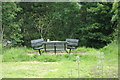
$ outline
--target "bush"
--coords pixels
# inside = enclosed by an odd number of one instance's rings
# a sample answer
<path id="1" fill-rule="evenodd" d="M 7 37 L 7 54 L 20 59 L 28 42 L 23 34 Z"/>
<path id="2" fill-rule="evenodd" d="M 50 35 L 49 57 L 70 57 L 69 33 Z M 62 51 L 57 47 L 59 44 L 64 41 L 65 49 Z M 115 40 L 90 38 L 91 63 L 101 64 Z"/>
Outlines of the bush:
<path id="1" fill-rule="evenodd" d="M 113 42 L 109 44 L 103 48 L 100 49 L 100 51 L 105 53 L 106 54 L 112 54 L 110 55 L 114 54 L 118 54 L 118 46 L 117 42 L 113 41 L 115 42 Z"/>

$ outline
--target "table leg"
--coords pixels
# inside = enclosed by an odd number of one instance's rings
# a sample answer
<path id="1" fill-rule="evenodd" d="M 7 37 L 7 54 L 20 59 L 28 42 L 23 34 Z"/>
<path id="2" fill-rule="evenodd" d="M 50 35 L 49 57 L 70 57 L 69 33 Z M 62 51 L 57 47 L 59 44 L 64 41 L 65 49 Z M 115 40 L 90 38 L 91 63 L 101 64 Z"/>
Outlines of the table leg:
<path id="1" fill-rule="evenodd" d="M 39 48 L 39 53 L 41 56 L 41 52 Z"/>
<path id="2" fill-rule="evenodd" d="M 64 45 L 64 50 L 68 53 L 66 46 L 66 42 Z"/>
<path id="3" fill-rule="evenodd" d="M 54 49 L 56 55 L 56 44 L 54 44 Z"/>
<path id="4" fill-rule="evenodd" d="M 69 53 L 71 53 L 71 49 L 70 48 Z"/>
<path id="5" fill-rule="evenodd" d="M 45 51 L 46 53 L 46 44 L 44 44 Z"/>

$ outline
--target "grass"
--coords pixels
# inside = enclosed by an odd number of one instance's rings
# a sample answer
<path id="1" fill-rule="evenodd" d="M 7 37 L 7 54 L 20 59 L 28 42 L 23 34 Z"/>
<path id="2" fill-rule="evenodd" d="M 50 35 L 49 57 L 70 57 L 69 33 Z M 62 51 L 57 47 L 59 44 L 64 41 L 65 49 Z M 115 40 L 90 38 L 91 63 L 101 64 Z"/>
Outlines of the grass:
<path id="1" fill-rule="evenodd" d="M 33 62 L 33 61 L 31 62 L 4 62 L 3 65 L 4 69 L 3 70 L 3 77 L 6 78 L 78 78 L 77 72 L 78 68 L 77 64 L 78 63 L 69 61 L 57 62 L 35 62 L 37 61 Z M 96 64 L 92 64 L 95 62 L 90 63 L 88 60 L 88 62 L 82 61 L 80 63 L 80 78 L 93 78 L 97 77 L 97 71 Z M 110 71 L 104 71 L 105 75 L 106 76 L 102 76 L 105 78 L 116 77 L 118 77 L 116 71 L 117 73 L 117 69 L 116 67 L 118 66 L 113 66 L 109 67 L 110 66 L 105 65 L 105 69 L 108 69 L 109 68 Z M 100 77 L 99 75 L 98 77 Z"/>
<path id="2" fill-rule="evenodd" d="M 30 48 L 29 49 L 26 47 L 19 47 L 15 48 L 5 49 L 2 55 L 3 57 L 3 61 L 2 66 L 4 67 L 3 72 L 4 78 L 42 78 L 79 78 L 77 77 L 84 78 L 97 78 L 95 77 L 102 78 L 117 78 L 118 76 L 118 51 L 117 47 L 118 48 L 116 43 L 111 43 L 103 48 L 99 49 L 81 47 L 73 51 L 85 51 L 88 53 L 84 54 L 79 54 L 75 53 L 73 54 L 55 55 L 46 55 L 46 53 L 42 54 L 41 56 L 36 54 L 35 54 L 32 56 L 25 54 L 28 52 L 36 52 Z M 99 59 L 98 58 L 99 55 L 97 53 L 100 52 L 104 52 L 104 55 L 102 55 L 106 58 L 103 58 L 104 62 L 103 62 L 103 67 L 104 67 L 102 72 L 97 72 L 98 70 L 98 65 L 102 65 L 102 64 L 97 64 Z M 80 66 L 78 66 L 77 60 L 76 57 L 78 57 L 79 55 L 80 61 Z M 78 70 L 80 73 L 80 75 L 78 75 Z M 79 69 L 77 68 L 79 67 Z"/>
<path id="3" fill-rule="evenodd" d="M 0 43 L 0 79 L 2 79 L 2 54 L 1 56 L 2 52 L 2 45 Z"/>
<path id="4" fill-rule="evenodd" d="M 27 55 L 28 52 L 35 52 L 36 51 L 36 54 L 38 51 L 31 49 L 32 48 L 22 47 L 15 47 L 17 48 L 12 48 L 8 49 L 4 48 L 3 51 L 2 55 L 3 53 L 3 60 L 1 61 L 6 62 L 14 62 L 29 61 L 35 61 L 50 62 L 63 61 L 68 60 L 69 62 L 69 60 L 73 61 L 77 61 L 75 59 L 76 56 L 80 56 L 81 59 L 86 59 L 86 60 L 90 58 L 92 56 L 93 57 L 95 57 L 91 59 L 94 59 L 96 57 L 91 55 L 95 55 L 95 54 L 97 50 L 96 50 L 92 48 L 84 48 L 86 47 L 79 48 L 76 50 L 73 51 L 87 51 L 88 53 L 88 50 L 90 55 L 87 55 L 87 54 L 83 56 L 84 55 L 80 55 L 76 53 L 72 54 L 57 55 L 51 55 L 53 56 L 49 55 L 46 55 L 46 53 L 44 53 L 40 56 L 41 55 L 35 54 L 32 56 Z"/>

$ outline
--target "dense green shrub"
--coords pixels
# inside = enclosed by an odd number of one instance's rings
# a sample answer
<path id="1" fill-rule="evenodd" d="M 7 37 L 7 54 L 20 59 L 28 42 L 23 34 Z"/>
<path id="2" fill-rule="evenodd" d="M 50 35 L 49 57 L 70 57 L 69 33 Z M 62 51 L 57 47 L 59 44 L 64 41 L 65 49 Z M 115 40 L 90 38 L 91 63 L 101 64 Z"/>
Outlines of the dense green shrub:
<path id="1" fill-rule="evenodd" d="M 100 51 L 104 52 L 106 54 L 110 54 L 110 55 L 114 54 L 118 54 L 118 42 L 117 41 L 113 41 L 113 42 L 109 44 L 103 48 L 100 49 Z"/>

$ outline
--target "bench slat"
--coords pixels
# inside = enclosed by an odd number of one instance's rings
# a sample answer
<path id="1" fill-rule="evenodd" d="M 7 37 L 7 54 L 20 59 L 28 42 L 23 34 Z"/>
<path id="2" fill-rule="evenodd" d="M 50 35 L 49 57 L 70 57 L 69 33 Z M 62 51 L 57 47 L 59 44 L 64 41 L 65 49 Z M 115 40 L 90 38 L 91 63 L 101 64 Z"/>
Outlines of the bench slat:
<path id="1" fill-rule="evenodd" d="M 79 40 L 77 39 L 66 39 L 66 40 L 68 43 L 68 45 L 73 46 L 78 46 L 78 44 Z"/>
<path id="2" fill-rule="evenodd" d="M 35 40 L 31 40 L 31 43 L 35 43 L 42 42 L 45 40 L 43 39 L 37 39 Z"/>
<path id="3" fill-rule="evenodd" d="M 54 47 L 53 49 L 46 49 L 46 51 L 55 51 Z M 61 51 L 66 49 L 56 49 L 56 51 Z"/>
<path id="4" fill-rule="evenodd" d="M 79 40 L 77 39 L 66 39 L 67 42 L 78 43 Z"/>
<path id="5" fill-rule="evenodd" d="M 40 46 L 44 43 L 41 42 L 44 42 L 44 39 L 37 39 L 35 40 L 31 40 L 31 46 L 33 47 Z"/>

